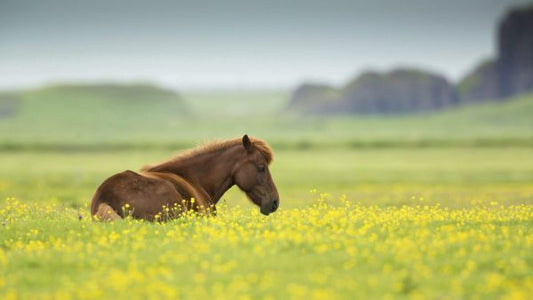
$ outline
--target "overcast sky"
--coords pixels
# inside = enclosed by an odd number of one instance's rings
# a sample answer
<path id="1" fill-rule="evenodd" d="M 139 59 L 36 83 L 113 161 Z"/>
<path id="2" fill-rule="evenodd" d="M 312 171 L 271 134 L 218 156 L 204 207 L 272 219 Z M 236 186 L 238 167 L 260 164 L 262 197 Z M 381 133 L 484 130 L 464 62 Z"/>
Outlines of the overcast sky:
<path id="1" fill-rule="evenodd" d="M 318 0 L 296 1 L 224 1 L 50 0 L 0 0 L 0 88 L 21 88 L 61 81 L 150 81 L 172 88 L 292 87 L 303 81 L 321 81 L 336 85 L 343 84 L 357 74 L 368 69 L 382 71 L 401 66 L 419 67 L 444 74 L 453 81 L 457 80 L 482 59 L 495 54 L 495 31 L 498 22 L 508 8 L 533 1 L 513 0 L 447 0 L 441 1 L 419 0 L 330 1 Z"/>

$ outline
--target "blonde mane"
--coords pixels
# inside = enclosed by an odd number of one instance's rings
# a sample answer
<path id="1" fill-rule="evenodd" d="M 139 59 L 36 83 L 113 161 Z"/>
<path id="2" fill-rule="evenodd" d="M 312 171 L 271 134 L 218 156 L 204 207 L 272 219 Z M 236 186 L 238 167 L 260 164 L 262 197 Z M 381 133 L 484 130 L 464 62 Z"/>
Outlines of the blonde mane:
<path id="1" fill-rule="evenodd" d="M 139 170 L 144 171 L 150 171 L 150 169 L 163 165 L 168 164 L 178 164 L 183 161 L 197 156 L 206 154 L 213 153 L 224 150 L 237 145 L 242 145 L 242 138 L 234 138 L 236 139 L 221 140 L 223 141 L 218 140 L 212 141 L 188 150 L 185 150 L 180 152 L 171 158 L 162 162 L 146 165 Z M 273 153 L 271 149 L 267 143 L 262 140 L 251 137 L 250 136 L 250 140 L 253 146 L 264 155 L 266 159 L 269 165 L 273 160 Z"/>

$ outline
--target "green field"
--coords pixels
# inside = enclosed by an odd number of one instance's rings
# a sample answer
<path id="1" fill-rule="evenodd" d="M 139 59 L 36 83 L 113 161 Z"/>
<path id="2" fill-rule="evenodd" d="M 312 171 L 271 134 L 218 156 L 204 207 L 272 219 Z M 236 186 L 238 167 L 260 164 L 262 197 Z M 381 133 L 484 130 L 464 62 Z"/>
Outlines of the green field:
<path id="1" fill-rule="evenodd" d="M 283 112 L 290 94 L 282 91 L 233 91 L 187 92 L 170 97 L 167 91 L 148 86 L 138 92 L 139 85 L 133 85 L 133 90 L 126 88 L 119 93 L 109 93 L 102 87 L 87 88 L 77 87 L 50 87 L 19 93 L 20 103 L 16 114 L 10 117 L 0 117 L 0 124 L 0 148 L 6 149 L 37 148 L 133 148 L 166 148 L 170 150 L 193 146 L 201 142 L 215 138 L 232 138 L 246 133 L 263 138 L 279 148 L 339 147 L 363 147 L 477 145 L 486 146 L 533 145 L 533 95 L 520 96 L 509 101 L 453 108 L 445 111 L 428 114 L 396 116 L 349 116 L 329 118 L 319 117 L 304 117 Z M 154 94 L 154 96 L 144 96 L 145 101 L 138 100 L 141 94 Z"/>
<path id="2" fill-rule="evenodd" d="M 122 297 L 133 292 L 138 298 L 298 299 L 305 297 L 316 299 L 375 298 L 469 298 L 473 297 L 525 299 L 532 291 L 533 158 L 529 148 L 404 148 L 306 151 L 288 150 L 277 151 L 272 173 L 280 191 L 282 206 L 278 212 L 269 217 L 263 217 L 239 190 L 233 189 L 225 195 L 216 218 L 192 217 L 163 224 L 128 221 L 100 225 L 88 219 L 89 200 L 96 186 L 109 174 L 169 156 L 167 151 L 85 152 L 74 153 L 31 151 L 1 153 L 0 194 L 4 200 L 0 209 L 2 228 L 0 258 L 0 292 L 3 299 L 16 295 L 23 298 L 83 298 Z"/>
<path id="3" fill-rule="evenodd" d="M 533 96 L 525 96 L 505 102 L 457 108 L 428 115 L 385 117 L 380 116 L 319 118 L 282 113 L 288 93 L 281 91 L 250 91 L 184 92 L 178 97 L 159 92 L 154 94 L 162 106 L 146 105 L 140 100 L 125 111 L 115 110 L 128 101 L 128 95 L 75 88 L 66 92 L 58 88 L 19 93 L 22 104 L 16 115 L 0 118 L 0 299 L 25 299 L 179 298 L 192 299 L 391 299 L 527 299 L 533 292 L 533 116 Z M 238 137 L 245 132 L 271 142 L 275 156 L 271 171 L 280 193 L 281 209 L 267 218 L 235 187 L 222 198 L 217 217 L 190 216 L 160 225 L 131 220 L 108 223 L 91 222 L 87 209 L 94 190 L 109 175 L 170 157 L 174 152 L 212 138 Z M 85 106 L 65 105 L 66 99 L 76 99 Z M 165 101 L 180 101 L 167 110 Z M 145 87 L 135 93 L 143 96 Z"/>
<path id="4" fill-rule="evenodd" d="M 510 204 L 530 203 L 533 198 L 533 156 L 530 148 L 518 147 L 505 148 L 459 147 L 433 148 L 399 148 L 320 150 L 285 150 L 275 151 L 275 160 L 272 166 L 272 173 L 280 191 L 283 207 L 290 208 L 305 206 L 314 197 L 308 192 L 313 189 L 339 197 L 343 194 L 354 200 L 369 204 L 408 204 L 412 196 L 423 196 L 430 202 L 453 206 L 469 206 L 472 200 L 495 200 Z M 155 150 L 136 151 L 83 152 L 25 151 L 3 152 L 0 158 L 0 198 L 13 197 L 41 203 L 53 202 L 80 209 L 87 205 L 96 187 L 109 176 L 127 169 L 137 170 L 144 164 L 159 161 L 172 155 L 171 151 Z M 224 197 L 229 205 L 238 204 L 244 206 L 250 205 L 242 193 L 235 189 L 228 192 Z"/>

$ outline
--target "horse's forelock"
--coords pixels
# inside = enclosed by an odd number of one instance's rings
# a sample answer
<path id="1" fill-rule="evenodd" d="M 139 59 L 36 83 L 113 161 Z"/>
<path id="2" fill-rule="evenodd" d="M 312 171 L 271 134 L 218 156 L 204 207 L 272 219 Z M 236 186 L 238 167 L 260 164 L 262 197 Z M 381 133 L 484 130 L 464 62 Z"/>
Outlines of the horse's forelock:
<path id="1" fill-rule="evenodd" d="M 268 164 L 270 164 L 273 160 L 273 153 L 271 149 L 267 143 L 261 140 L 255 139 L 253 141 L 252 139 L 252 144 L 257 150 L 263 154 L 266 159 Z"/>

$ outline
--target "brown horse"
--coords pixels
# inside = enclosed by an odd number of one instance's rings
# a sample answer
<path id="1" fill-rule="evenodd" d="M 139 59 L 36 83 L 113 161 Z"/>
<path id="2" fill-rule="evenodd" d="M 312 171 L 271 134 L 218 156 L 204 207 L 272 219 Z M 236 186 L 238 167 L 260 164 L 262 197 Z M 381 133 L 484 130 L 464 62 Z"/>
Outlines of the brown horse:
<path id="1" fill-rule="evenodd" d="M 245 136 L 241 139 L 234 139 L 212 143 L 179 154 L 175 157 L 161 163 L 142 167 L 139 173 L 128 170 L 114 175 L 105 180 L 98 188 L 93 197 L 91 205 L 91 213 L 97 220 L 114 220 L 130 215 L 135 218 L 153 221 L 179 217 L 183 212 L 191 210 L 202 213 L 213 213 L 217 203 L 224 193 L 235 184 L 259 207 L 262 214 L 267 215 L 277 210 L 279 206 L 279 195 L 268 168 L 273 158 L 272 149 L 263 141 Z"/>

